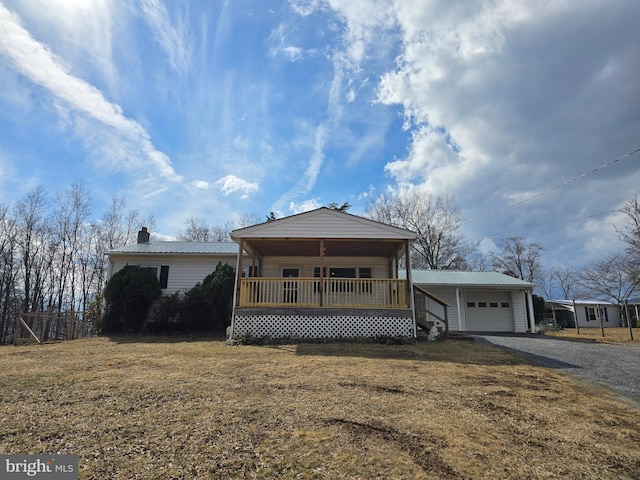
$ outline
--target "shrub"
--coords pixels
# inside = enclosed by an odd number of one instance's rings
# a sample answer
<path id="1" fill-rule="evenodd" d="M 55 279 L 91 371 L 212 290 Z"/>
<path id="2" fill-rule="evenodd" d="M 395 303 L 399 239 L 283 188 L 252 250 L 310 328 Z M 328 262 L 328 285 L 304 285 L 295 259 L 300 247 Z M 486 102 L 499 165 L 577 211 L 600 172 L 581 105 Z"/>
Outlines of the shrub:
<path id="1" fill-rule="evenodd" d="M 180 311 L 180 319 L 187 330 L 223 330 L 230 324 L 235 273 L 232 267 L 226 264 L 219 263 L 214 271 L 185 294 Z"/>
<path id="2" fill-rule="evenodd" d="M 182 299 L 179 292 L 173 293 L 175 294 L 162 296 L 153 302 L 147 317 L 146 329 L 152 333 L 172 333 L 182 331 L 185 329 L 180 317 L 180 311 L 182 307 Z"/>
<path id="3" fill-rule="evenodd" d="M 136 266 L 126 266 L 112 276 L 105 287 L 104 296 L 106 304 L 106 312 L 101 325 L 100 333 L 136 332 L 140 331 L 147 313 L 153 301 L 161 296 L 161 289 L 156 274 L 153 270 Z"/>

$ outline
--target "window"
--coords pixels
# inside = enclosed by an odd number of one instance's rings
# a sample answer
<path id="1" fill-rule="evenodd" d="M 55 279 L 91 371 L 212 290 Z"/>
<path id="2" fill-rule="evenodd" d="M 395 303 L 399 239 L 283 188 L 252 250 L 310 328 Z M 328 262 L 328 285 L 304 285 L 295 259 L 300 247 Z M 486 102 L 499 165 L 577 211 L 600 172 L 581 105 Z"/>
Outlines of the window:
<path id="1" fill-rule="evenodd" d="M 251 265 L 251 266 L 248 267 L 248 276 L 251 277 L 258 277 L 259 275 L 259 268 L 260 267 Z"/>
<path id="2" fill-rule="evenodd" d="M 166 289 L 168 285 L 169 267 L 170 266 L 161 266 L 160 268 L 160 272 L 159 281 L 161 289 Z"/>
<path id="3" fill-rule="evenodd" d="M 487 307 L 487 303 L 485 302 L 479 302 L 478 305 L 478 307 L 482 308 L 486 308 Z"/>
<path id="4" fill-rule="evenodd" d="M 472 308 L 476 307 L 475 306 L 475 302 L 467 302 L 467 307 Z"/>
<path id="5" fill-rule="evenodd" d="M 359 279 L 372 279 L 372 269 L 369 267 L 359 267 Z M 359 285 L 361 285 L 361 292 L 366 293 L 372 293 L 372 282 L 363 282 Z"/>
<path id="6" fill-rule="evenodd" d="M 320 278 L 320 267 L 315 267 L 314 270 L 314 278 Z M 323 278 L 326 278 L 326 267 L 323 267 Z"/>
<path id="7" fill-rule="evenodd" d="M 320 278 L 320 267 L 314 267 L 314 278 Z M 319 282 L 314 282 L 314 293 L 318 293 L 320 290 L 320 282 L 318 281 Z M 326 280 L 326 267 L 323 267 L 322 272 L 323 282 L 325 278 Z"/>
<path id="8" fill-rule="evenodd" d="M 498 307 L 498 303 L 496 302 L 490 302 L 490 305 L 489 303 L 490 308 L 496 308 Z"/>
<path id="9" fill-rule="evenodd" d="M 501 305 L 502 308 L 509 308 L 510 305 L 509 302 L 502 302 Z"/>
<path id="10" fill-rule="evenodd" d="M 587 321 L 598 321 L 597 311 L 597 307 L 585 307 L 585 313 Z M 600 316 L 605 322 L 609 322 L 607 307 L 600 307 Z"/>
<path id="11" fill-rule="evenodd" d="M 154 273 L 158 279 L 161 289 L 166 289 L 168 285 L 169 268 L 168 264 L 160 267 L 154 266 L 140 266 L 140 268 L 148 269 Z"/>
<path id="12" fill-rule="evenodd" d="M 356 277 L 356 269 L 352 267 L 335 267 L 329 269 L 329 274 L 332 279 L 348 279 Z M 353 282 L 346 281 L 342 281 L 332 282 L 332 288 L 334 292 L 353 292 Z"/>

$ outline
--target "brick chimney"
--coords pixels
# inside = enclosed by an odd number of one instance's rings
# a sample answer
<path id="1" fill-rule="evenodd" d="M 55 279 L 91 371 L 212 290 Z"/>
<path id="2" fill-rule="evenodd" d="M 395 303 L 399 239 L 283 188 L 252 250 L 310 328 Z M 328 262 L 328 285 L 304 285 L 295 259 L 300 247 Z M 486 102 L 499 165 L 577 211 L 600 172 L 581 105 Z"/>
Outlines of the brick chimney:
<path id="1" fill-rule="evenodd" d="M 144 243 L 148 243 L 150 239 L 150 234 L 148 231 L 147 227 L 142 227 L 140 231 L 138 232 L 137 241 L 138 244 Z"/>

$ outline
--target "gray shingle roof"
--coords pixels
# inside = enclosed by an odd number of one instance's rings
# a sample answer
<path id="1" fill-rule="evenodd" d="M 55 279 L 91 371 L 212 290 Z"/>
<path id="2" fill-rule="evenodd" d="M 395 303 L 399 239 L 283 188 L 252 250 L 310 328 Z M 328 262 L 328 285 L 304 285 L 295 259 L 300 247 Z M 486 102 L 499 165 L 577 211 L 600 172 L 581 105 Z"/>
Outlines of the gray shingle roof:
<path id="1" fill-rule="evenodd" d="M 203 255 L 237 255 L 238 251 L 238 244 L 234 242 L 189 242 L 167 241 L 159 241 L 153 242 L 134 244 L 111 250 L 107 254 L 178 254 Z"/>
<path id="2" fill-rule="evenodd" d="M 412 282 L 416 284 L 437 285 L 493 286 L 499 286 L 523 288 L 532 288 L 534 284 L 497 272 L 475 272 L 461 271 L 439 270 L 412 270 Z M 399 278 L 406 278 L 406 273 L 404 270 L 399 272 Z"/>

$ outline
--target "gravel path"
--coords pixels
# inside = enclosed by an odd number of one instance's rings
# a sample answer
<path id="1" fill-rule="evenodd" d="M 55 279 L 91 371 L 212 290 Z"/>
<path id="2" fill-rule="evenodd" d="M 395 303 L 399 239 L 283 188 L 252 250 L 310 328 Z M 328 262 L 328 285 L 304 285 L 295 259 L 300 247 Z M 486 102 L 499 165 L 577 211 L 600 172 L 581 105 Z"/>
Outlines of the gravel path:
<path id="1" fill-rule="evenodd" d="M 585 378 L 591 381 L 614 390 L 632 401 L 636 406 L 640 407 L 640 345 L 605 343 L 585 343 L 554 338 L 546 337 L 542 335 L 473 335 L 476 340 L 487 342 L 499 347 L 508 349 L 514 353 L 525 357 L 534 364 L 555 369 L 560 369 L 579 378 Z"/>

